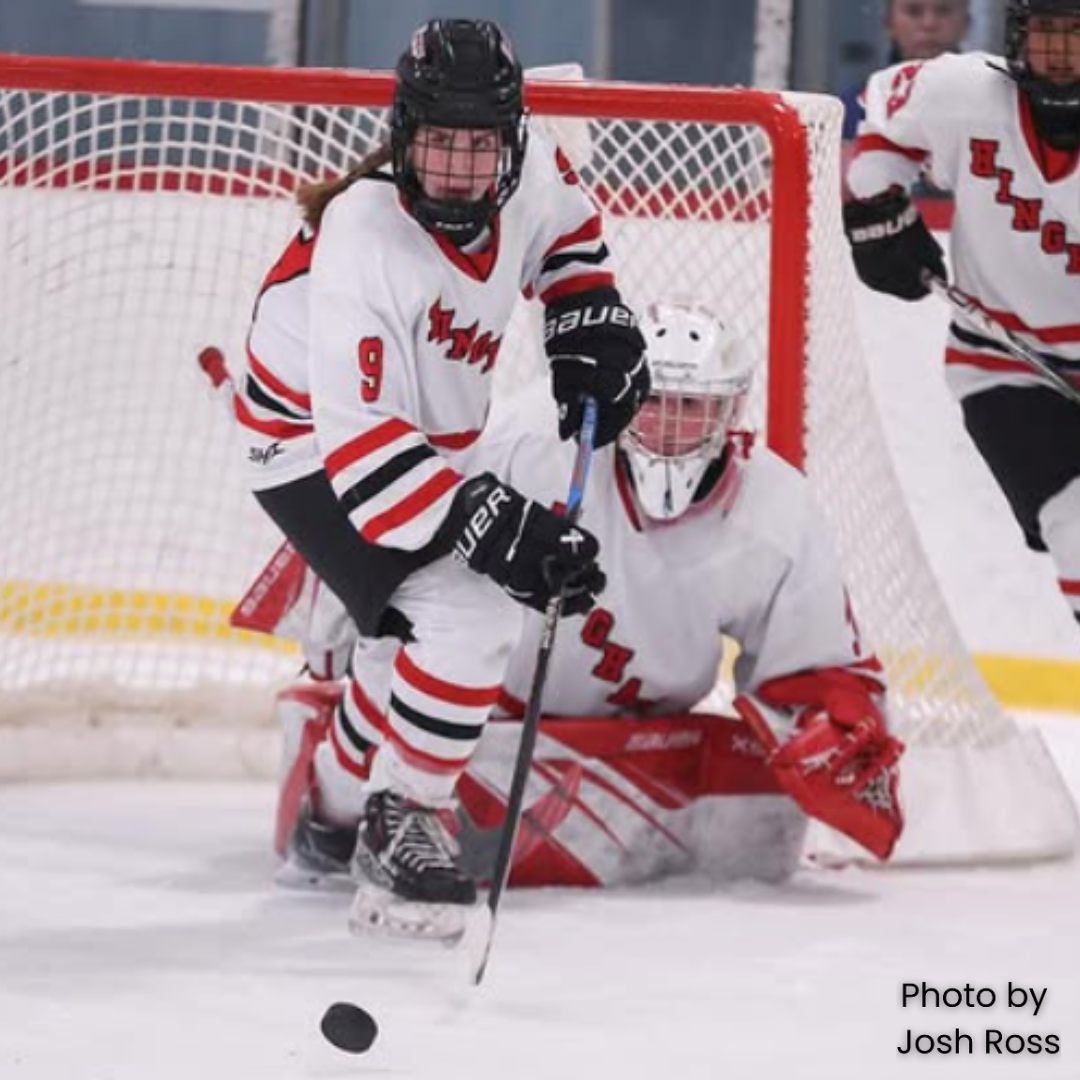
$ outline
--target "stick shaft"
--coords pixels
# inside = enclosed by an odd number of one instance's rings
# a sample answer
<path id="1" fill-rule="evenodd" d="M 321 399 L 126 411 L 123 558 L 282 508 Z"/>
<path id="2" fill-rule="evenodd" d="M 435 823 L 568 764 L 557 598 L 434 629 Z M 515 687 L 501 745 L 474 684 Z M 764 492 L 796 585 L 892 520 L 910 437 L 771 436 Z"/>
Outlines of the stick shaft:
<path id="1" fill-rule="evenodd" d="M 489 890 L 485 902 L 488 913 L 484 938 L 472 975 L 473 985 L 479 985 L 485 973 L 494 936 L 497 912 L 509 877 L 515 844 L 521 820 L 525 791 L 538 737 L 543 695 L 563 602 L 561 594 L 556 594 L 549 602 L 546 609 L 530 690 L 522 723 L 520 739 L 507 801 L 507 807 Z M 591 398 L 586 401 L 582 426 L 566 504 L 566 516 L 571 523 L 578 519 L 590 469 L 597 417 L 597 403 Z"/>
<path id="2" fill-rule="evenodd" d="M 1026 364 L 1060 394 L 1080 406 L 1080 390 L 1055 368 L 1049 359 L 1044 356 L 986 311 L 975 299 L 959 288 L 932 274 L 927 274 L 925 278 L 926 284 L 935 294 L 951 303 L 954 307 L 961 311 L 987 335 L 1005 348 L 1017 359 Z"/>

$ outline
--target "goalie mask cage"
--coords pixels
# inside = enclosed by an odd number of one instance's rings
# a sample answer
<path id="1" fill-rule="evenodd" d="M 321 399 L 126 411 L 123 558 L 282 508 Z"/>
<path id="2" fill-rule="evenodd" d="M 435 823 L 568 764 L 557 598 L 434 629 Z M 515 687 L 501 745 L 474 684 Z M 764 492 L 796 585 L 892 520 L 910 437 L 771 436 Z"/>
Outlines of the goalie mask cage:
<path id="1" fill-rule="evenodd" d="M 392 82 L 386 74 L 222 68 L 0 56 L 0 461 L 0 777 L 17 778 L 99 774 L 269 774 L 276 766 L 272 692 L 298 670 L 298 654 L 275 642 L 229 629 L 227 613 L 280 540 L 245 489 L 237 442 L 195 359 L 209 343 L 238 358 L 260 280 L 299 223 L 293 197 L 298 182 L 341 173 L 384 139 Z M 536 122 L 549 124 L 604 213 L 630 303 L 675 296 L 701 301 L 732 323 L 765 363 L 753 410 L 772 447 L 805 469 L 837 540 L 860 627 L 886 666 L 897 729 L 909 747 L 902 780 L 909 823 L 898 858 L 952 861 L 1047 857 L 1072 851 L 1077 823 L 1071 799 L 1036 733 L 1021 730 L 997 706 L 954 628 L 923 554 L 891 466 L 855 335 L 854 280 L 840 221 L 839 102 L 820 96 L 732 89 L 534 82 L 526 94 Z M 497 393 L 540 368 L 536 314 L 523 301 L 501 348 Z"/>

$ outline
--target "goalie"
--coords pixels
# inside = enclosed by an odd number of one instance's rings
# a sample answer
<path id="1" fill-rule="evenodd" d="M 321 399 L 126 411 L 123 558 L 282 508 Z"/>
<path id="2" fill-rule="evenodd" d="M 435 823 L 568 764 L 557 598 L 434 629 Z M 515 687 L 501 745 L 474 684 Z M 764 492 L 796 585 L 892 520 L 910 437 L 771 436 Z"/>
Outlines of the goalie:
<path id="1" fill-rule="evenodd" d="M 685 849 L 716 841 L 725 818 L 693 811 L 784 792 L 806 813 L 849 835 L 880 859 L 888 858 L 902 830 L 897 764 L 903 747 L 889 732 L 879 665 L 861 646 L 828 536 L 801 475 L 741 428 L 754 365 L 741 341 L 707 311 L 674 304 L 656 304 L 642 321 L 654 392 L 616 444 L 597 451 L 581 519 L 605 552 L 608 586 L 593 610 L 562 621 L 544 694 L 544 722 L 533 776 L 541 793 L 525 816 L 514 865 L 515 883 L 616 883 L 686 866 Z M 348 872 L 356 828 L 331 810 L 347 777 L 362 775 L 387 732 L 386 708 L 392 649 L 363 637 L 355 645 L 352 682 L 342 701 L 335 683 L 292 689 L 280 698 L 289 736 L 278 824 L 278 847 L 304 877 Z M 486 430 L 483 464 L 546 506 L 562 498 L 574 450 L 555 439 L 553 409 L 542 386 L 512 400 Z M 497 830 L 517 725 L 489 724 L 479 753 L 459 782 L 459 835 L 477 875 L 483 877 L 483 827 Z M 349 620 L 328 597 L 311 609 L 317 621 L 306 633 L 308 652 L 318 664 L 333 656 L 342 671 L 354 638 Z M 520 715 L 535 661 L 541 619 L 530 615 L 510 663 L 498 707 L 504 715 Z M 714 687 L 725 635 L 742 647 L 734 668 L 736 719 L 688 713 Z M 802 832 L 790 829 L 790 811 L 756 833 L 763 845 L 782 838 L 787 873 Z M 385 650 L 382 675 L 372 659 Z M 511 750 L 499 751 L 505 733 Z"/>

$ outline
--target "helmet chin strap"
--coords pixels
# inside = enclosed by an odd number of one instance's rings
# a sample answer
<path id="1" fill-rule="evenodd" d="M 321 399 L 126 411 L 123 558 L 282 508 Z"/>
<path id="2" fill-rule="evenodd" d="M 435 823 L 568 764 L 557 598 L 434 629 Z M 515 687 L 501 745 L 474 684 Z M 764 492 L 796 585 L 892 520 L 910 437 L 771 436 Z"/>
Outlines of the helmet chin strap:
<path id="1" fill-rule="evenodd" d="M 410 211 L 419 223 L 427 229 L 439 232 L 457 248 L 464 248 L 478 238 L 489 225 L 496 209 L 486 197 L 478 202 L 486 205 L 471 205 L 467 208 L 463 205 L 460 214 L 454 212 L 459 208 L 440 200 L 434 200 L 422 195 L 411 202 Z"/>

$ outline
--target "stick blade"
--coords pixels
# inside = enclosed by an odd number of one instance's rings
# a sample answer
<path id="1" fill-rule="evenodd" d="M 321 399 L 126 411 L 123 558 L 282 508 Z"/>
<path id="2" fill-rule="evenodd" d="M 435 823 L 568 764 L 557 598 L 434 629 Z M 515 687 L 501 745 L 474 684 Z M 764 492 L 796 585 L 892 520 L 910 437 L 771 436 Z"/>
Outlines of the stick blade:
<path id="1" fill-rule="evenodd" d="M 489 905 L 485 902 L 478 905 L 468 918 L 461 941 L 461 947 L 464 954 L 469 982 L 474 986 L 479 986 L 484 978 L 493 941 L 495 925 L 495 917 Z"/>

